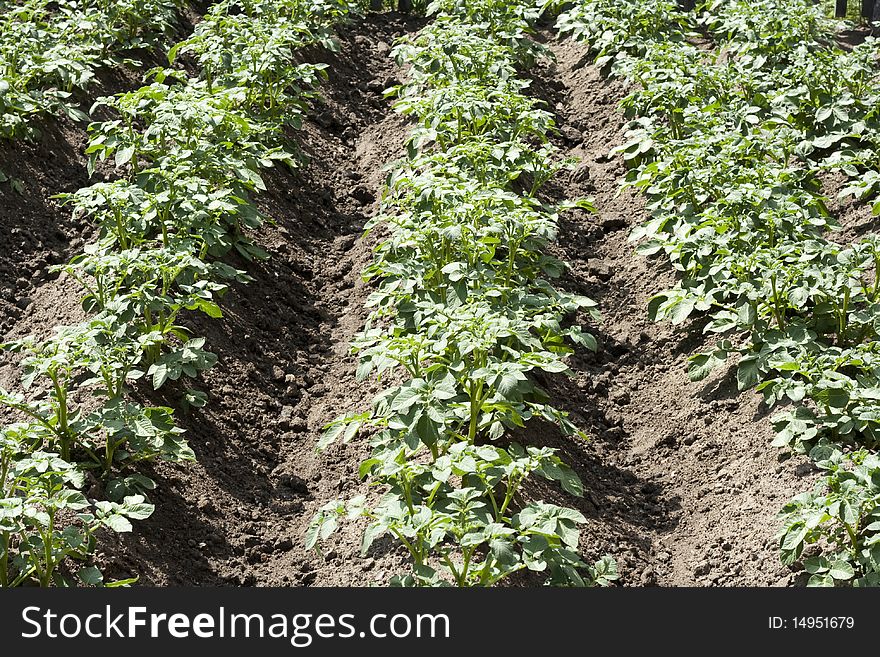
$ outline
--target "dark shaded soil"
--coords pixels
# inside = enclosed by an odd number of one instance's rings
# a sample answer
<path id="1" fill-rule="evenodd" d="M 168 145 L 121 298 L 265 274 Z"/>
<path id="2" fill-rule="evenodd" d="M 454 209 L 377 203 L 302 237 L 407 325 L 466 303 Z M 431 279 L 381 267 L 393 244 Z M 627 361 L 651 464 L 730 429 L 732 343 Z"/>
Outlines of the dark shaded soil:
<path id="1" fill-rule="evenodd" d="M 233 289 L 224 301 L 222 320 L 188 320 L 220 360 L 198 385 L 210 399 L 206 408 L 177 414 L 199 459 L 195 465 L 156 465 L 156 513 L 127 536 L 109 538 L 101 547 L 107 574 L 122 577 L 137 572 L 146 585 L 385 585 L 405 556 L 388 543 L 377 542 L 366 559 L 360 556 L 360 526 L 344 525 L 322 555 L 304 550 L 302 535 L 315 510 L 329 500 L 368 492 L 356 474 L 366 450 L 362 444 L 336 445 L 319 455 L 313 451 L 323 425 L 341 413 L 366 407 L 377 388 L 354 380 L 355 362 L 347 346 L 366 318 L 364 303 L 370 290 L 359 274 L 370 260 L 372 239 L 361 239 L 363 226 L 376 211 L 386 164 L 400 156 L 407 128 L 380 93 L 399 75 L 388 55 L 395 36 L 420 28 L 421 22 L 393 14 L 372 16 L 340 32 L 340 54 L 322 54 L 331 77 L 298 140 L 311 161 L 296 172 L 272 171 L 261 204 L 277 221 L 258 236 L 272 256 L 263 263 L 236 263 L 256 280 Z M 691 334 L 647 321 L 646 300 L 675 279 L 667 263 L 637 256 L 626 235 L 645 216 L 641 198 L 617 190 L 623 162 L 607 152 L 622 141 L 623 118 L 615 108 L 626 89 L 600 77 L 577 45 L 550 42 L 559 62 L 535 69 L 534 94 L 547 100 L 563 131 L 558 145 L 583 162 L 550 191 L 558 197 L 594 196 L 599 214 L 571 213 L 560 226 L 559 254 L 573 266 L 563 284 L 598 301 L 604 320 L 592 329 L 600 339 L 600 351 L 573 356 L 574 378 L 548 377 L 541 382 L 592 438 L 587 444 L 560 438 L 556 429 L 535 423 L 521 439 L 556 447 L 583 478 L 588 493 L 576 503 L 589 520 L 580 546 L 592 558 L 608 552 L 617 558 L 625 585 L 780 585 L 793 583 L 792 574 L 777 563 L 774 515 L 787 498 L 807 488 L 814 475 L 802 459 L 780 462 L 770 443 L 771 429 L 757 395 L 738 395 L 728 373 L 695 385 L 688 381 L 684 361 L 704 342 L 697 326 Z M 22 335 L 81 317 L 72 283 L 39 276 L 50 259 L 67 257 L 87 226 L 66 225 L 66 213 L 43 200 L 15 225 L 30 235 L 0 259 L 0 334 Z M 83 184 L 82 138 L 66 137 L 34 153 L 31 165 L 40 197 Z M 0 385 L 10 387 L 18 375 L 9 360 L 0 360 Z M 536 485 L 530 494 L 571 505 L 550 486 Z M 182 389 L 167 388 L 155 401 L 178 406 Z M 5 206 L 0 217 L 18 217 Z"/>
<path id="2" fill-rule="evenodd" d="M 67 210 L 62 208 L 58 201 L 50 198 L 54 194 L 74 191 L 88 184 L 83 151 L 86 143 L 85 132 L 67 122 L 48 122 L 43 131 L 43 138 L 37 145 L 24 140 L 9 143 L 0 141 L 0 170 L 21 184 L 21 192 L 14 190 L 10 182 L 0 184 L 0 287 L 0 333 L 9 330 L 15 321 L 21 319 L 31 304 L 31 290 L 49 279 L 48 267 L 63 262 L 83 244 L 83 234 L 87 229 L 85 222 L 74 222 Z"/>

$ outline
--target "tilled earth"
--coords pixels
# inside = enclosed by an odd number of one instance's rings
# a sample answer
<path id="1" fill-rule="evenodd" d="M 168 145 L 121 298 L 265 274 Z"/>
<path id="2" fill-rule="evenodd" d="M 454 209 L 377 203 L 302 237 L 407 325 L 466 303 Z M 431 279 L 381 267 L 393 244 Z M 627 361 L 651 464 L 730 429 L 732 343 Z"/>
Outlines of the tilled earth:
<path id="1" fill-rule="evenodd" d="M 272 257 L 259 264 L 235 262 L 256 280 L 230 290 L 221 320 L 189 319 L 220 360 L 199 385 L 211 400 L 205 408 L 177 414 L 199 459 L 192 465 L 156 464 L 156 512 L 129 534 L 105 539 L 100 557 L 110 576 L 139 574 L 142 585 L 382 585 L 403 568 L 405 557 L 391 542 L 377 542 L 366 557 L 360 557 L 360 526 L 345 524 L 321 555 L 303 548 L 303 534 L 315 510 L 330 499 L 368 491 L 356 474 L 367 447 L 358 441 L 314 453 L 321 427 L 341 413 L 366 407 L 378 387 L 354 381 L 356 363 L 347 346 L 366 320 L 365 301 L 370 289 L 359 274 L 370 261 L 373 236 L 362 237 L 364 225 L 377 211 L 387 164 L 401 157 L 408 128 L 381 93 L 401 75 L 389 57 L 395 37 L 417 30 L 424 21 L 392 13 L 372 15 L 339 31 L 340 53 L 307 53 L 330 64 L 330 79 L 297 140 L 310 160 L 299 171 L 272 171 L 260 204 L 277 221 L 258 236 Z M 576 377 L 545 377 L 541 382 L 593 438 L 585 443 L 561 439 L 552 427 L 533 425 L 518 439 L 557 447 L 585 481 L 587 496 L 573 502 L 588 518 L 580 546 L 589 557 L 609 553 L 617 558 L 624 585 L 789 585 L 797 582 L 793 572 L 779 564 L 774 538 L 776 512 L 788 498 L 809 487 L 816 474 L 804 459 L 784 458 L 770 445 L 771 428 L 758 395 L 738 393 L 731 371 L 695 385 L 687 380 L 686 357 L 704 345 L 699 321 L 687 332 L 648 321 L 646 301 L 675 278 L 666 261 L 637 256 L 627 235 L 646 215 L 641 197 L 618 190 L 624 163 L 608 151 L 622 142 L 625 120 L 616 108 L 627 89 L 602 77 L 578 45 L 556 42 L 549 33 L 542 35 L 557 57 L 531 71 L 533 93 L 555 111 L 561 131 L 556 144 L 582 162 L 548 191 L 556 197 L 594 196 L 599 214 L 571 213 L 562 222 L 557 250 L 572 266 L 562 284 L 598 301 L 604 320 L 592 329 L 601 339 L 598 353 L 578 353 L 570 361 Z M 27 179 L 24 195 L 0 184 L 0 332 L 8 337 L 48 333 L 53 325 L 80 320 L 77 286 L 48 272 L 48 267 L 74 255 L 91 235 L 90 226 L 72 221 L 51 195 L 87 184 L 82 127 L 52 122 L 38 145 L 0 145 L 1 169 Z M 11 358 L 0 355 L 0 387 L 16 387 L 17 371 Z M 153 401 L 177 406 L 182 389 L 168 387 L 160 398 L 146 388 L 135 393 Z M 553 488 L 536 484 L 531 494 L 572 504 Z"/>

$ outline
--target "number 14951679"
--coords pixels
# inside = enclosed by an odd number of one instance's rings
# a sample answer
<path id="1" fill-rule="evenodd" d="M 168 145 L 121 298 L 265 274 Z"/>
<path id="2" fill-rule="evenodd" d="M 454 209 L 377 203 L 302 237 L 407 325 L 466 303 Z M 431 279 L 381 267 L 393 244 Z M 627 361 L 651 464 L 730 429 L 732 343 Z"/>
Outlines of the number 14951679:
<path id="1" fill-rule="evenodd" d="M 796 616 L 785 618 L 777 616 L 772 616 L 768 618 L 768 627 L 771 629 L 818 629 L 816 630 L 828 629 L 832 630 L 839 629 L 854 629 L 855 625 L 855 618 L 848 616 Z"/>

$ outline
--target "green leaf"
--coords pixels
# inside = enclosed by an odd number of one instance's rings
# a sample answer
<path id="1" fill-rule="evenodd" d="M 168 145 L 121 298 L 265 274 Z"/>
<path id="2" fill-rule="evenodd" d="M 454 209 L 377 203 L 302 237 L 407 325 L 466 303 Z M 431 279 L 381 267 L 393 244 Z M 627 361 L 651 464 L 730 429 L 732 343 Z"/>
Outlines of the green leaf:
<path id="1" fill-rule="evenodd" d="M 214 302 L 203 299 L 199 299 L 196 305 L 197 308 L 210 317 L 216 319 L 223 317 L 223 313 L 220 307 Z"/>
<path id="2" fill-rule="evenodd" d="M 699 381 L 705 379 L 715 367 L 725 362 L 722 359 L 717 357 L 715 352 L 696 354 L 689 358 L 688 376 L 691 381 Z"/>
<path id="3" fill-rule="evenodd" d="M 578 327 L 575 326 L 570 328 L 567 334 L 570 339 L 576 344 L 581 346 L 593 352 L 597 351 L 598 347 L 597 341 L 594 335 L 583 331 Z"/>
<path id="4" fill-rule="evenodd" d="M 802 546 L 803 541 L 809 531 L 803 522 L 798 522 L 788 529 L 781 544 L 781 549 L 785 551 L 798 551 Z"/>
<path id="5" fill-rule="evenodd" d="M 320 518 L 317 515 L 310 523 L 304 537 L 306 550 L 314 548 L 317 544 L 320 536 L 321 524 Z"/>
<path id="6" fill-rule="evenodd" d="M 361 422 L 357 421 L 353 421 L 347 427 L 343 436 L 343 443 L 349 443 L 357 434 L 361 426 Z"/>
<path id="7" fill-rule="evenodd" d="M 503 436 L 505 432 L 505 428 L 502 422 L 496 420 L 490 425 L 489 432 L 489 438 L 494 441 L 499 439 Z"/>
<path id="8" fill-rule="evenodd" d="M 168 380 L 169 373 L 167 366 L 163 363 L 161 364 L 157 364 L 151 365 L 147 373 L 152 376 L 152 382 L 154 390 L 158 390 Z"/>
<path id="9" fill-rule="evenodd" d="M 744 303 L 737 308 L 737 319 L 739 324 L 746 326 L 752 326 L 755 324 L 757 316 L 756 310 L 754 305 L 750 303 Z"/>
<path id="10" fill-rule="evenodd" d="M 143 496 L 133 496 L 126 498 L 125 497 L 123 511 L 128 518 L 138 520 L 142 520 L 151 516 L 155 509 L 155 505 L 145 502 Z"/>
<path id="11" fill-rule="evenodd" d="M 77 573 L 77 577 L 85 584 L 89 586 L 100 586 L 103 582 L 103 575 L 97 567 L 93 566 L 89 566 L 80 569 Z"/>
<path id="12" fill-rule="evenodd" d="M 508 566 L 516 564 L 519 560 L 518 554 L 516 553 L 510 540 L 506 538 L 494 538 L 489 541 L 489 548 L 494 558 L 501 564 Z"/>
<path id="13" fill-rule="evenodd" d="M 669 315 L 672 325 L 678 325 L 684 322 L 690 315 L 695 308 L 696 302 L 693 298 L 688 297 L 680 300 L 673 308 Z"/>
<path id="14" fill-rule="evenodd" d="M 347 422 L 343 421 L 339 421 L 330 425 L 326 428 L 316 446 L 316 451 L 322 451 L 337 440 L 341 436 L 345 433 L 347 426 Z"/>
<path id="15" fill-rule="evenodd" d="M 715 317 L 704 329 L 704 333 L 723 333 L 736 328 L 737 326 L 737 318 L 736 314 L 724 312 L 725 313 L 718 313 Z"/>
<path id="16" fill-rule="evenodd" d="M 760 381 L 760 372 L 756 356 L 748 356 L 741 359 L 738 365 L 737 372 L 737 382 L 739 390 L 745 390 L 754 386 Z"/>
<path id="17" fill-rule="evenodd" d="M 840 560 L 832 563 L 829 572 L 830 576 L 836 580 L 848 580 L 854 577 L 855 573 L 852 565 L 846 561 Z"/>
<path id="18" fill-rule="evenodd" d="M 134 145 L 127 145 L 117 150 L 115 154 L 115 163 L 118 168 L 129 162 L 133 157 L 135 150 Z"/>
<path id="19" fill-rule="evenodd" d="M 564 490 L 575 497 L 583 497 L 583 484 L 580 478 L 569 466 L 560 467 L 562 475 L 559 481 Z"/>
<path id="20" fill-rule="evenodd" d="M 174 64 L 177 57 L 179 50 L 187 43 L 184 41 L 180 41 L 168 50 L 167 57 L 169 64 Z"/>
<path id="21" fill-rule="evenodd" d="M 834 579 L 828 574 L 817 574 L 810 577 L 807 584 L 808 587 L 834 587 Z"/>
<path id="22" fill-rule="evenodd" d="M 369 525 L 364 531 L 361 548 L 361 554 L 365 556 L 368 552 L 373 542 L 386 531 L 384 526 L 381 523 L 377 522 Z"/>
<path id="23" fill-rule="evenodd" d="M 454 398 L 458 394 L 455 377 L 449 372 L 439 383 L 435 384 L 433 391 L 434 398 L 441 400 L 446 400 Z"/>
<path id="24" fill-rule="evenodd" d="M 338 526 L 338 521 L 336 516 L 329 516 L 324 518 L 320 528 L 320 536 L 321 540 L 326 540 L 335 531 Z"/>
<path id="25" fill-rule="evenodd" d="M 661 309 L 667 300 L 666 294 L 659 294 L 650 299 L 647 305 L 647 312 L 648 316 L 651 321 L 658 321 L 661 317 Z"/>
<path id="26" fill-rule="evenodd" d="M 509 398 L 517 391 L 519 383 L 519 379 L 516 372 L 507 372 L 502 375 L 500 382 L 498 384 L 498 391 L 505 397 Z"/>
<path id="27" fill-rule="evenodd" d="M 131 532 L 133 527 L 130 521 L 123 516 L 114 514 L 101 519 L 101 522 L 106 526 L 118 533 L 124 533 Z"/>
<path id="28" fill-rule="evenodd" d="M 815 399 L 823 404 L 835 409 L 845 409 L 850 399 L 849 392 L 841 388 L 824 388 L 814 395 Z"/>
<path id="29" fill-rule="evenodd" d="M 804 560 L 804 567 L 807 572 L 811 574 L 817 574 L 829 571 L 829 565 L 827 559 L 821 556 L 813 556 L 815 557 L 810 557 Z"/>
<path id="30" fill-rule="evenodd" d="M 413 387 L 402 387 L 395 397 L 390 407 L 392 411 L 400 412 L 404 412 L 419 401 L 422 395 L 422 391 Z"/>
<path id="31" fill-rule="evenodd" d="M 568 366 L 562 361 L 557 359 L 546 362 L 542 362 L 539 366 L 541 370 L 551 373 L 557 373 L 568 372 L 569 370 Z"/>

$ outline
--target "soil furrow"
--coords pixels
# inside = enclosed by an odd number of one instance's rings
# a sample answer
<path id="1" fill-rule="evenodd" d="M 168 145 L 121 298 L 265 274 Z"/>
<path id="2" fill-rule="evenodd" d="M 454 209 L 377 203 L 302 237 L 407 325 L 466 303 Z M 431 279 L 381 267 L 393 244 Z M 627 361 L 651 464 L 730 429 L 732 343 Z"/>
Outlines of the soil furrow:
<path id="1" fill-rule="evenodd" d="M 364 455 L 362 444 L 335 447 L 322 455 L 314 452 L 322 427 L 338 414 L 368 405 L 373 389 L 354 381 L 355 361 L 349 354 L 349 343 L 366 318 L 364 302 L 369 292 L 359 275 L 370 259 L 370 244 L 360 239 L 365 223 L 376 212 L 385 164 L 400 156 L 406 129 L 382 95 L 397 73 L 388 55 L 395 36 L 418 28 L 419 21 L 391 14 L 370 16 L 340 30 L 340 52 L 313 55 L 329 65 L 329 77 L 302 133 L 295 137 L 310 161 L 296 172 L 275 171 L 266 176 L 268 192 L 260 197 L 261 206 L 277 223 L 259 234 L 258 242 L 271 253 L 268 261 L 257 263 L 234 263 L 255 278 L 250 284 L 235 287 L 223 302 L 224 318 L 218 321 L 193 318 L 192 327 L 219 356 L 219 364 L 204 376 L 203 390 L 210 396 L 208 406 L 180 419 L 199 460 L 188 467 L 157 466 L 156 513 L 117 546 L 107 546 L 107 557 L 122 571 L 138 571 L 146 584 L 295 585 L 349 585 L 386 577 L 383 564 L 395 556 L 356 560 L 361 540 L 356 527 L 340 533 L 335 548 L 322 556 L 303 547 L 305 529 L 316 509 L 331 499 L 360 492 L 357 468 Z M 169 388 L 164 401 L 177 406 L 182 389 Z"/>
<path id="2" fill-rule="evenodd" d="M 759 394 L 738 394 L 732 370 L 700 383 L 688 382 L 686 357 L 705 345 L 698 321 L 687 330 L 649 322 L 646 307 L 650 297 L 675 281 L 673 272 L 666 259 L 638 257 L 627 235 L 646 215 L 643 199 L 635 193 L 618 189 L 625 171 L 622 157 L 609 155 L 609 150 L 622 143 L 625 119 L 616 106 L 627 91 L 621 82 L 605 79 L 591 63 L 585 48 L 575 43 L 550 41 L 558 63 L 540 67 L 535 85 L 557 113 L 563 138 L 559 143 L 582 162 L 563 184 L 564 196 L 593 195 L 599 214 L 568 216 L 560 230 L 561 255 L 573 265 L 569 283 L 598 302 L 602 315 L 599 353 L 579 355 L 572 364 L 578 376 L 572 381 L 556 383 L 572 411 L 581 415 L 594 436 L 598 461 L 591 463 L 584 480 L 593 485 L 591 527 L 596 541 L 617 556 L 624 583 L 634 585 L 784 585 L 792 582 L 792 573 L 778 562 L 775 515 L 787 499 L 809 487 L 816 474 L 804 458 L 781 462 L 778 450 L 770 446 L 773 432 Z"/>
<path id="3" fill-rule="evenodd" d="M 138 573 L 147 585 L 361 585 L 387 582 L 404 558 L 388 541 L 377 541 L 367 558 L 360 558 L 360 525 L 347 522 L 323 555 L 304 550 L 303 533 L 315 510 L 329 500 L 367 492 L 356 471 L 367 450 L 362 441 L 313 452 L 323 426 L 342 412 L 366 409 L 378 385 L 354 381 L 356 363 L 347 346 L 365 322 L 368 288 L 359 275 L 371 258 L 372 238 L 360 239 L 365 224 L 377 210 L 386 164 L 400 157 L 408 128 L 381 93 L 400 75 L 389 56 L 395 36 L 418 29 L 425 21 L 392 13 L 370 16 L 340 30 L 340 53 L 311 53 L 329 65 L 330 78 L 297 140 L 310 159 L 299 171 L 270 171 L 260 206 L 277 221 L 257 238 L 272 255 L 263 263 L 233 262 L 255 280 L 233 288 L 223 301 L 223 319 L 189 318 L 190 327 L 219 355 L 219 364 L 195 385 L 210 396 L 206 408 L 176 412 L 199 459 L 190 466 L 156 464 L 155 514 L 129 535 L 109 537 L 102 547 L 102 568 L 110 578 Z M 548 189 L 556 199 L 594 196 L 599 214 L 571 213 L 562 218 L 556 255 L 572 265 L 562 285 L 597 300 L 604 320 L 590 329 L 600 338 L 598 353 L 579 352 L 570 360 L 575 377 L 546 376 L 539 381 L 593 438 L 586 444 L 560 437 L 556 428 L 533 423 L 519 440 L 556 447 L 584 480 L 588 494 L 576 504 L 589 520 L 581 544 L 588 557 L 613 554 L 626 585 L 780 585 L 794 583 L 792 572 L 778 564 L 775 513 L 790 496 L 808 488 L 815 474 L 805 459 L 782 460 L 770 443 L 772 429 L 757 394 L 738 394 L 731 370 L 694 385 L 686 377 L 686 356 L 705 345 L 698 322 L 687 331 L 647 320 L 646 301 L 676 278 L 666 259 L 639 257 L 626 237 L 646 215 L 640 195 L 618 191 L 625 166 L 608 151 L 623 141 L 624 118 L 616 108 L 627 89 L 602 77 L 579 44 L 557 41 L 546 34 L 558 61 L 537 66 L 532 91 L 556 113 L 562 133 L 556 144 L 581 163 Z M 0 334 L 17 337 L 81 319 L 78 289 L 69 279 L 50 280 L 46 266 L 71 254 L 88 227 L 65 223 L 68 212 L 46 204 L 48 195 L 85 184 L 81 137 L 63 136 L 23 155 L 22 171 L 34 171 L 24 200 L 0 199 L 0 244 L 9 251 L 0 271 Z M 183 386 L 168 385 L 157 395 L 145 383 L 138 395 L 179 409 Z M 19 372 L 0 352 L 0 386 L 16 388 Z M 529 495 L 568 505 L 573 501 L 550 486 L 536 485 Z"/>

